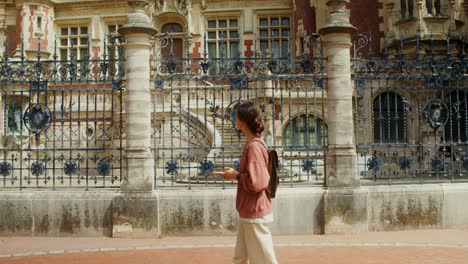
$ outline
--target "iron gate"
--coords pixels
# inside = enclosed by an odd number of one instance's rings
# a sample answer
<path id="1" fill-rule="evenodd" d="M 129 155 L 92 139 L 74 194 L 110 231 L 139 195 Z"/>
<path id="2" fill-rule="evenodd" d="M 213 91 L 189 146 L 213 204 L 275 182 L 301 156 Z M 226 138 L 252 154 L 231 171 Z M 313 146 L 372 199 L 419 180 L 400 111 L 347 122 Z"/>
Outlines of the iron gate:
<path id="1" fill-rule="evenodd" d="M 71 53 L 69 58 L 60 59 L 56 40 L 51 59 L 43 59 L 49 51 L 41 49 L 41 40 L 37 39 L 37 55 L 35 59 L 27 58 L 23 43 L 20 44 L 19 55 L 15 57 L 8 57 L 8 48 L 5 44 L 5 53 L 0 62 L 0 78 L 2 115 L 0 124 L 1 128 L 0 165 L 1 189 L 48 188 L 96 188 L 119 187 L 121 176 L 122 142 L 123 138 L 122 99 L 123 63 L 121 54 L 110 59 L 109 49 L 116 52 L 117 38 L 111 38 L 110 43 L 103 43 L 103 58 L 91 58 L 91 49 L 89 41 L 84 59 L 76 59 L 77 54 Z M 75 50 L 72 45 L 70 50 Z"/>
<path id="2" fill-rule="evenodd" d="M 372 50 L 372 37 L 367 34 L 361 34 L 354 39 L 354 78 L 355 94 L 354 98 L 355 120 L 355 136 L 358 155 L 358 171 L 364 183 L 380 182 L 389 183 L 459 181 L 468 180 L 468 92 L 467 88 L 468 74 L 468 62 L 466 58 L 464 37 L 449 36 L 445 39 L 436 39 L 432 36 L 424 39 L 417 38 L 405 39 L 390 43 L 386 39 L 382 56 L 376 56 Z"/>
<path id="3" fill-rule="evenodd" d="M 265 130 L 263 136 L 267 144 L 277 150 L 280 156 L 280 171 L 282 181 L 292 185 L 296 183 L 322 184 L 324 167 L 324 150 L 327 145 L 326 115 L 324 106 L 327 96 L 321 40 L 316 34 L 304 35 L 302 46 L 304 52 L 297 56 L 292 55 L 290 48 L 282 57 L 279 50 L 261 53 L 256 47 L 257 39 L 253 39 L 254 46 L 251 56 L 243 57 L 240 50 L 227 56 L 227 40 L 219 39 L 220 57 L 210 57 L 205 35 L 201 55 L 197 57 L 190 53 L 190 35 L 186 36 L 185 45 L 186 49 L 185 56 L 176 57 L 174 41 L 171 34 L 162 34 L 154 49 L 152 67 L 153 71 L 152 76 L 154 83 L 153 99 L 154 104 L 152 122 L 156 188 L 180 186 L 191 188 L 195 186 L 229 186 L 232 182 L 223 180 L 213 173 L 226 167 L 237 167 L 245 140 L 235 126 L 235 114 L 238 103 L 243 100 L 250 100 L 255 102 L 261 107 L 265 122 Z M 287 47 L 292 47 L 288 37 Z"/>

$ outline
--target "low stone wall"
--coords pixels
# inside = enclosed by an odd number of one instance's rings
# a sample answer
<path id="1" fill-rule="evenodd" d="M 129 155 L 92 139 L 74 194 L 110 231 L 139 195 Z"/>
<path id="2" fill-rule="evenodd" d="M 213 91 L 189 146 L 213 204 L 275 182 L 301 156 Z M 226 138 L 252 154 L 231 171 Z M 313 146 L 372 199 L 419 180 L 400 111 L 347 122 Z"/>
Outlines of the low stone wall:
<path id="1" fill-rule="evenodd" d="M 40 191 L 32 191 L 10 192 L 0 192 L 0 206 L 1 210 L 0 225 L 0 235 L 5 236 L 112 236 L 112 203 L 116 193 L 109 191 L 92 192 L 74 191 L 65 192 L 59 191 L 50 192 Z"/>
<path id="2" fill-rule="evenodd" d="M 72 191 L 68 192 L 56 191 L 10 191 L 0 192 L 0 236 L 94 236 L 139 237 L 211 235 L 234 235 L 237 223 L 237 213 L 235 209 L 235 189 L 172 190 L 166 189 L 148 193 L 124 193 L 113 191 Z M 328 234 L 370 231 L 387 231 L 409 229 L 448 228 L 468 228 L 468 211 L 465 204 L 468 199 L 468 184 L 433 184 L 429 185 L 370 186 L 355 189 L 339 188 L 327 189 L 319 187 L 301 188 L 280 188 L 274 202 L 274 222 L 271 227 L 273 234 Z"/>
<path id="3" fill-rule="evenodd" d="M 383 231 L 413 229 L 446 228 L 468 228 L 468 211 L 466 206 L 466 202 L 468 198 L 468 184 L 443 184 L 437 185 L 433 185 L 415 185 L 393 186 L 378 186 L 369 189 L 368 202 L 368 218 L 370 231 Z"/>

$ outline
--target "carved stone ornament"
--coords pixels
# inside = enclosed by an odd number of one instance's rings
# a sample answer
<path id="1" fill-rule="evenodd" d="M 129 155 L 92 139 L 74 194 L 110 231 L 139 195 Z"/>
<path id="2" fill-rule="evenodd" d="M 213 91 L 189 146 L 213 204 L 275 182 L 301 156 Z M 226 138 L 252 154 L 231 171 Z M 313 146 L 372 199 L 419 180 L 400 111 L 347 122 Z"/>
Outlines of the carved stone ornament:
<path id="1" fill-rule="evenodd" d="M 208 6 L 207 1 L 209 0 L 201 0 L 201 7 L 204 11 Z"/>
<path id="2" fill-rule="evenodd" d="M 5 30 L 7 25 L 6 24 L 6 18 L 4 17 L 0 17 L 0 30 Z"/>
<path id="3" fill-rule="evenodd" d="M 169 12 L 176 12 L 186 16 L 191 9 L 192 0 L 152 0 L 149 5 L 149 7 L 150 11 L 153 16 L 156 16 L 162 13 Z M 202 6 L 203 8 L 203 4 L 202 2 Z"/>
<path id="4" fill-rule="evenodd" d="M 448 120 L 449 115 L 449 111 L 447 105 L 440 100 L 436 99 L 432 99 L 426 103 L 423 109 L 422 114 L 424 119 L 432 128 L 436 130 L 440 127 L 445 125 Z"/>

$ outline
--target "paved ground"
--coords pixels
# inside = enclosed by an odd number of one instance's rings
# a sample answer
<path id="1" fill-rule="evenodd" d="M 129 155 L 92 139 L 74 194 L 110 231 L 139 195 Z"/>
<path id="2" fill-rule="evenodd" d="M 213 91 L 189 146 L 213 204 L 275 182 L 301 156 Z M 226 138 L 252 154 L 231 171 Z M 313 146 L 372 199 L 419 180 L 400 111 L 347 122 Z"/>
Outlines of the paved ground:
<path id="1" fill-rule="evenodd" d="M 47 263 L 86 264 L 109 263 L 113 264 L 154 263 L 168 264 L 187 263 L 212 263 L 216 264 L 231 263 L 235 238 L 230 237 L 171 237 L 156 239 L 123 239 L 101 238 L 53 238 L 31 237 L 0 237 L 0 264 Z M 319 263 L 342 264 L 446 264 L 468 264 L 468 230 L 427 230 L 420 231 L 384 232 L 364 233 L 353 235 L 336 235 L 274 236 L 276 251 L 280 263 L 309 264 Z"/>

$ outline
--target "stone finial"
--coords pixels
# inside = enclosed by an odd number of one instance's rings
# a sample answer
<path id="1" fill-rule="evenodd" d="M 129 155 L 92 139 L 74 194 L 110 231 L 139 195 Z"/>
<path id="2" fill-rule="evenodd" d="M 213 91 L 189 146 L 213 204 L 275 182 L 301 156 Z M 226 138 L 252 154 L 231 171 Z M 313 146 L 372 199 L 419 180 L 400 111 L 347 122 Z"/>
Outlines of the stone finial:
<path id="1" fill-rule="evenodd" d="M 134 0 L 132 1 L 128 1 L 129 6 L 131 6 L 133 10 L 126 18 L 126 24 L 118 30 L 119 34 L 124 35 L 130 33 L 146 33 L 150 35 L 154 35 L 157 33 L 156 29 L 152 26 L 151 20 L 145 11 L 148 5 L 148 0 Z"/>
<path id="2" fill-rule="evenodd" d="M 320 34 L 323 35 L 330 33 L 338 33 L 340 32 L 354 34 L 356 29 L 349 21 L 349 17 L 345 9 L 350 0 L 328 0 L 327 5 L 331 10 L 327 17 L 327 22 L 324 27 L 322 27 L 319 31 Z"/>

